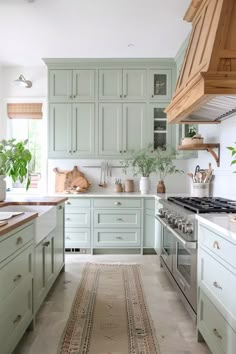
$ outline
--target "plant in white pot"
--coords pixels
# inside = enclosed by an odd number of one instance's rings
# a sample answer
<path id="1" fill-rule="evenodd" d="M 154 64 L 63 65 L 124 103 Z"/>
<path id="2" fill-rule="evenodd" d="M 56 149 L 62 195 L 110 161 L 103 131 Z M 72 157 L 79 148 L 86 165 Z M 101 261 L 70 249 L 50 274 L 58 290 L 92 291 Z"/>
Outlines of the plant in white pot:
<path id="1" fill-rule="evenodd" d="M 15 183 L 18 179 L 22 184 L 26 178 L 26 189 L 27 191 L 30 185 L 30 180 L 28 174 L 28 164 L 31 159 L 31 154 L 29 150 L 28 150 L 26 146 L 28 142 L 27 140 L 18 142 L 14 139 L 10 139 L 8 140 L 4 140 L 0 141 L 0 201 L 5 200 L 6 196 L 6 183 L 4 179 L 7 176 L 11 177 Z"/>
<path id="2" fill-rule="evenodd" d="M 159 174 L 159 181 L 157 187 L 157 193 L 165 193 L 166 191 L 165 182 L 165 178 L 169 175 L 178 173 L 182 173 L 185 171 L 177 169 L 174 163 L 174 161 L 176 158 L 177 154 L 174 148 L 167 148 L 164 152 L 161 148 L 157 148 L 154 153 L 156 161 L 156 170 Z"/>
<path id="3" fill-rule="evenodd" d="M 152 154 L 151 147 L 150 148 L 144 149 L 137 151 L 131 153 L 130 157 L 125 160 L 121 161 L 121 165 L 123 166 L 123 170 L 126 174 L 128 168 L 132 168 L 133 174 L 134 176 L 141 175 L 140 182 L 140 190 L 141 194 L 147 194 L 150 190 L 150 180 L 149 176 L 153 173 L 156 172 L 156 156 Z"/>

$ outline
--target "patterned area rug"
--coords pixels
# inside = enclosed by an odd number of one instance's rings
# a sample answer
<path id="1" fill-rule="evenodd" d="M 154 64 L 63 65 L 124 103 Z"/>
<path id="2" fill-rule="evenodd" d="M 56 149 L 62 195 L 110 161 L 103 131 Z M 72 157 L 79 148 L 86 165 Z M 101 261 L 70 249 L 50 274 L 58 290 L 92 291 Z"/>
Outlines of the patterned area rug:
<path id="1" fill-rule="evenodd" d="M 138 265 L 98 264 L 87 263 L 85 267 L 82 279 L 78 288 L 66 328 L 59 349 L 59 354 L 160 354 L 148 313 L 142 287 Z"/>

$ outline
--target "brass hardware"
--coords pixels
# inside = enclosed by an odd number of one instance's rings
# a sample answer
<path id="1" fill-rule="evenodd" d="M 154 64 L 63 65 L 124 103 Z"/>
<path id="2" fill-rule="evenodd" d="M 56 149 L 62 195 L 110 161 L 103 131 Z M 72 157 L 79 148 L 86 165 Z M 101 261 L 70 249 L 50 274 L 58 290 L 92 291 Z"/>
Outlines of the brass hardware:
<path id="1" fill-rule="evenodd" d="M 16 241 L 16 245 L 21 245 L 19 244 L 23 243 L 23 241 L 22 237 L 18 237 Z"/>
<path id="2" fill-rule="evenodd" d="M 71 202 L 67 201 L 66 203 L 67 205 L 71 205 Z"/>
<path id="3" fill-rule="evenodd" d="M 126 150 L 122 151 L 125 153 L 126 153 Z"/>
<path id="4" fill-rule="evenodd" d="M 114 202 L 114 205 L 121 205 L 121 202 Z"/>
<path id="5" fill-rule="evenodd" d="M 47 241 L 43 243 L 43 246 L 48 247 L 50 245 L 50 241 Z"/>
<path id="6" fill-rule="evenodd" d="M 124 97 L 125 99 L 127 96 L 127 94 L 125 94 Z"/>
<path id="7" fill-rule="evenodd" d="M 73 95 L 70 95 L 70 99 L 73 99 Z"/>
<path id="8" fill-rule="evenodd" d="M 17 315 L 17 317 L 13 320 L 13 324 L 15 324 L 19 322 L 21 320 L 22 316 L 21 315 Z"/>
<path id="9" fill-rule="evenodd" d="M 61 204 L 58 208 L 59 210 L 63 208 L 62 207 Z"/>
<path id="10" fill-rule="evenodd" d="M 70 153 L 73 151 L 69 150 L 69 154 Z"/>
<path id="11" fill-rule="evenodd" d="M 75 100 L 76 96 L 76 95 L 74 95 L 73 97 Z"/>
<path id="12" fill-rule="evenodd" d="M 73 153 L 77 152 L 75 151 L 77 150 L 73 150 Z"/>
<path id="13" fill-rule="evenodd" d="M 122 95 L 120 93 L 120 98 L 122 98 Z"/>
<path id="14" fill-rule="evenodd" d="M 213 246 L 213 248 L 215 248 L 219 250 L 220 249 L 219 242 L 218 241 L 214 241 Z"/>
<path id="15" fill-rule="evenodd" d="M 123 221 L 123 219 L 121 218 L 117 218 L 117 221 Z"/>
<path id="16" fill-rule="evenodd" d="M 154 95 L 152 95 L 152 98 L 154 98 Z"/>
<path id="17" fill-rule="evenodd" d="M 120 153 L 122 153 L 122 150 L 120 150 Z"/>
<path id="18" fill-rule="evenodd" d="M 116 239 L 123 239 L 123 237 L 121 236 L 116 236 Z"/>
<path id="19" fill-rule="evenodd" d="M 218 338 L 221 339 L 223 338 L 219 333 L 215 327 L 213 330 L 214 335 Z"/>
<path id="20" fill-rule="evenodd" d="M 66 218 L 67 221 L 72 220 L 70 218 Z"/>
<path id="21" fill-rule="evenodd" d="M 215 287 L 222 290 L 222 287 L 219 285 L 218 284 L 215 280 L 213 283 L 213 284 Z"/>
<path id="22" fill-rule="evenodd" d="M 19 281 L 22 277 L 22 274 L 21 276 L 20 274 L 16 276 L 13 280 L 15 282 Z"/>

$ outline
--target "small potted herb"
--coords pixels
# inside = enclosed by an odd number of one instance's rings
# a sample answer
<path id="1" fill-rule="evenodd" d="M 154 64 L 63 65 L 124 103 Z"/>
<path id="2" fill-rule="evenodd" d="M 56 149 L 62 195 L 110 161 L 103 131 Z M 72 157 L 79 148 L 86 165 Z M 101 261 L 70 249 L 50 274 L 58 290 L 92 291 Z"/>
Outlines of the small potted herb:
<path id="1" fill-rule="evenodd" d="M 11 177 L 15 183 L 18 179 L 22 184 L 26 177 L 26 189 L 27 191 L 30 185 L 30 180 L 28 174 L 28 164 L 31 159 L 31 154 L 29 150 L 28 150 L 26 146 L 28 142 L 27 140 L 18 142 L 14 139 L 10 139 L 8 140 L 4 140 L 0 141 L 0 201 L 5 200 L 6 196 L 6 183 L 4 179 L 7 176 Z"/>

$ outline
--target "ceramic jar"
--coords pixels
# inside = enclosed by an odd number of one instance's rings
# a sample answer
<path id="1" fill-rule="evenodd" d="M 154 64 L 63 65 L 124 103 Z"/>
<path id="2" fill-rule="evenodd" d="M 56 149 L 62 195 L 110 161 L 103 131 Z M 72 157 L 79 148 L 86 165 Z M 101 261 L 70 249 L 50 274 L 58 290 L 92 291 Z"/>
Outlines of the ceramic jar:
<path id="1" fill-rule="evenodd" d="M 141 177 L 140 182 L 140 190 L 141 194 L 148 194 L 150 190 L 150 181 L 149 177 Z"/>
<path id="2" fill-rule="evenodd" d="M 3 175 L 0 175 L 0 202 L 5 200 L 6 198 L 6 181 L 3 179 L 7 176 Z"/>
<path id="3" fill-rule="evenodd" d="M 166 192 L 166 188 L 164 182 L 165 181 L 159 181 L 157 187 L 157 193 L 165 193 Z"/>
<path id="4" fill-rule="evenodd" d="M 134 192 L 134 180 L 128 179 L 126 179 L 125 182 L 125 192 L 130 193 L 130 192 Z"/>

